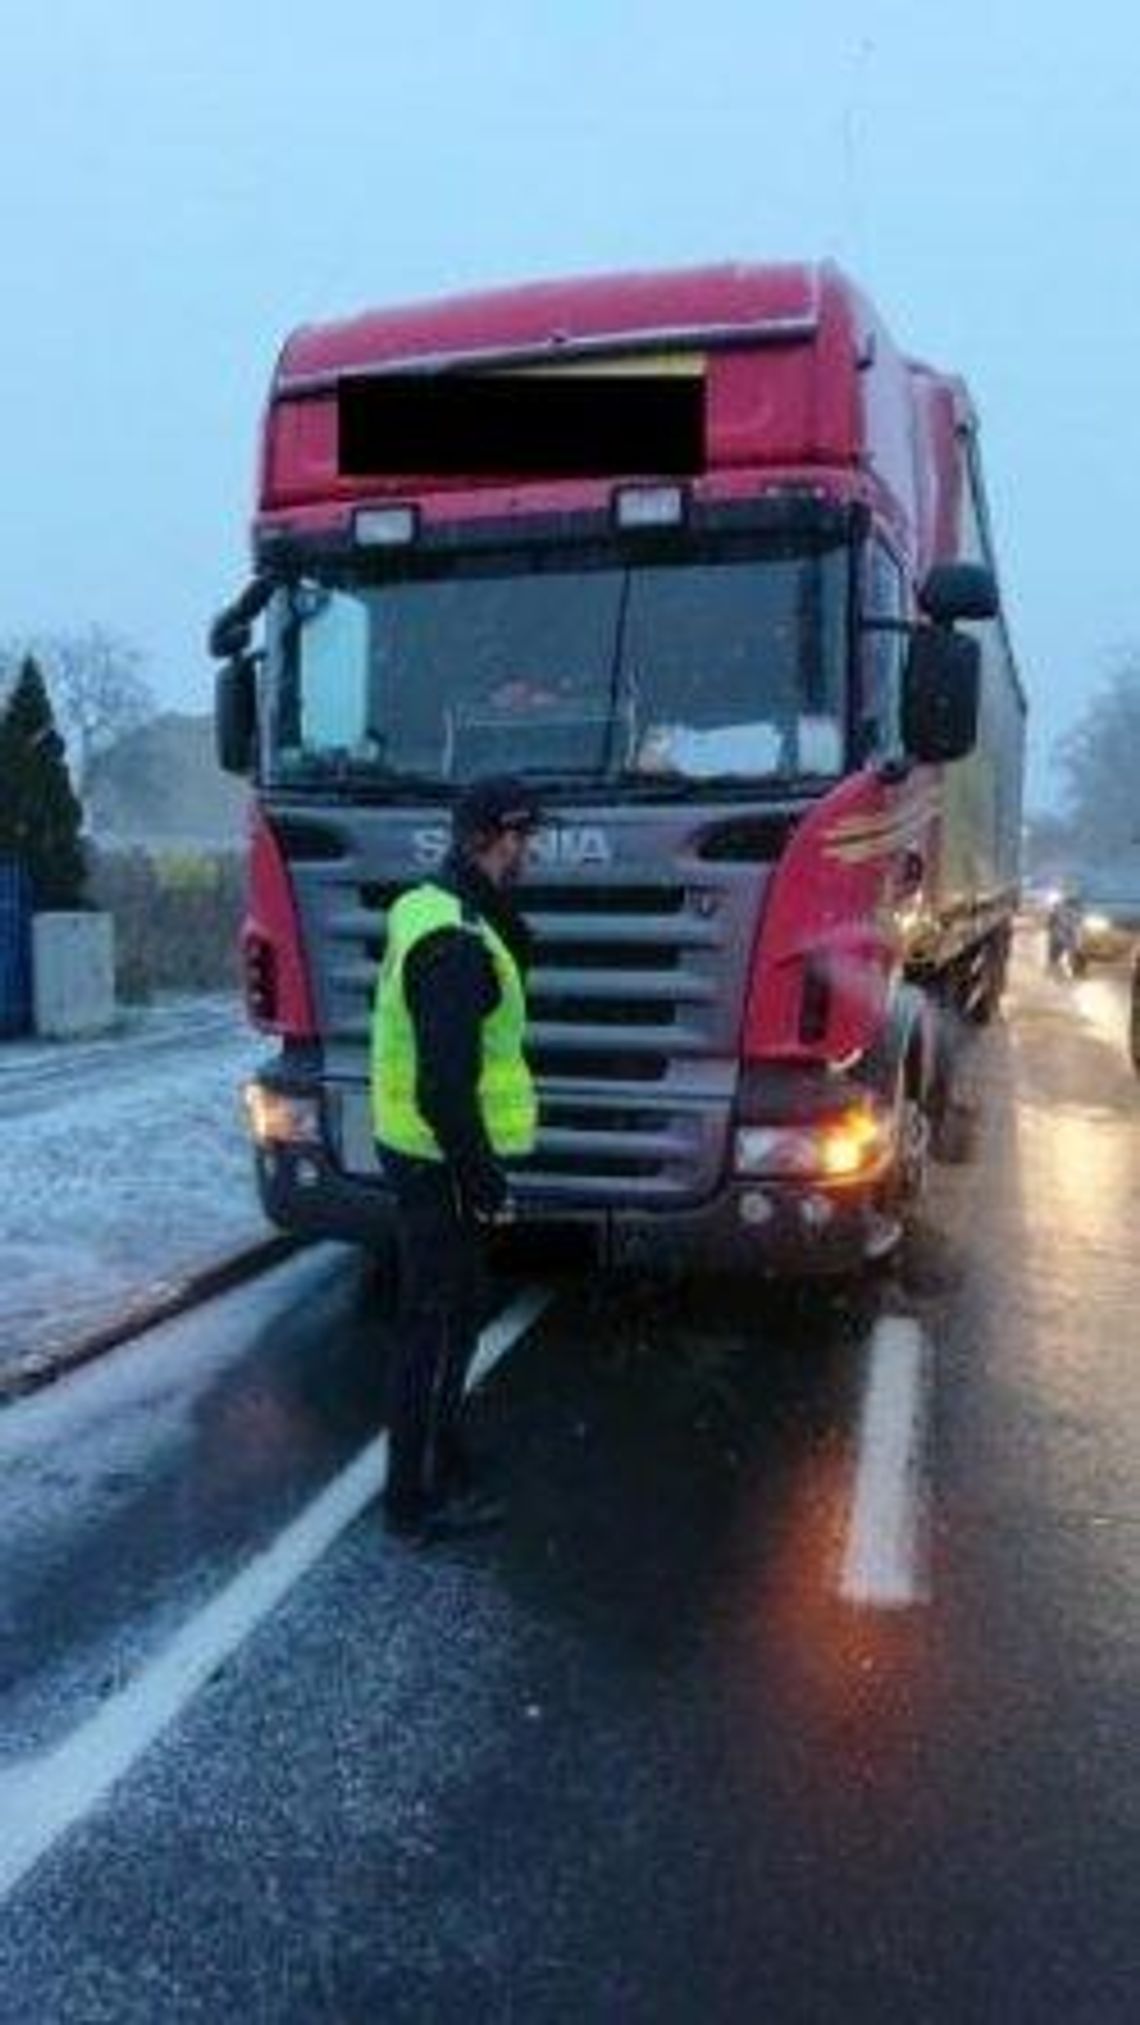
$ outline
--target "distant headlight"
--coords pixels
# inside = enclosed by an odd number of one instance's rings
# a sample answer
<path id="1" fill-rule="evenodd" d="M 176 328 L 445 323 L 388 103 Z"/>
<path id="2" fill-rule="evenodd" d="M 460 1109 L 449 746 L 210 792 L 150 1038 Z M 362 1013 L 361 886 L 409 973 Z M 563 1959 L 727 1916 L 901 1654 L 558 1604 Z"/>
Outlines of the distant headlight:
<path id="1" fill-rule="evenodd" d="M 1112 923 L 1109 917 L 1102 913 L 1094 911 L 1082 915 L 1082 929 L 1086 932 L 1093 935 L 1100 935 L 1109 933 L 1112 927 Z"/>

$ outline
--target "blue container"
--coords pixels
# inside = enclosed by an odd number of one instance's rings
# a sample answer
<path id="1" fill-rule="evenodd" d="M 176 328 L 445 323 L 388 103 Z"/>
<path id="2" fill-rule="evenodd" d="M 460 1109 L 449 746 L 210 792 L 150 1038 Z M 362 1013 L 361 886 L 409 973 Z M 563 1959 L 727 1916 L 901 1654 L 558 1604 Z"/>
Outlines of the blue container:
<path id="1" fill-rule="evenodd" d="M 0 1039 L 26 1034 L 31 1027 L 32 1009 L 31 921 L 32 899 L 30 883 L 23 865 L 14 861 L 0 860 Z"/>

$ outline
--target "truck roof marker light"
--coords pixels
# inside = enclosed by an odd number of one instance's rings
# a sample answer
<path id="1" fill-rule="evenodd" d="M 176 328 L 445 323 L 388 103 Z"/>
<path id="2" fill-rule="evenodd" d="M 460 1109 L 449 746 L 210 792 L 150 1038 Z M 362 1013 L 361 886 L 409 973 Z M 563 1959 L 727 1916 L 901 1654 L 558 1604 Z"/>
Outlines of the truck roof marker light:
<path id="1" fill-rule="evenodd" d="M 353 516 L 353 538 L 357 546 L 387 548 L 405 546 L 414 542 L 418 533 L 418 509 L 412 504 L 359 509 Z"/>
<path id="2" fill-rule="evenodd" d="M 636 485 L 615 488 L 613 495 L 614 519 L 619 528 L 634 529 L 670 527 L 684 525 L 687 492 L 681 485 Z"/>

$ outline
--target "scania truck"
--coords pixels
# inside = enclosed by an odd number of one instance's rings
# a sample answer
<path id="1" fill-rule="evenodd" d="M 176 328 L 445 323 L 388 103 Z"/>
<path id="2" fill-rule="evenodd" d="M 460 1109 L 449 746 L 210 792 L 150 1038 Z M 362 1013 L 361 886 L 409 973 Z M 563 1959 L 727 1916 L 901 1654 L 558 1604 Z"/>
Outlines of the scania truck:
<path id="1" fill-rule="evenodd" d="M 248 907 L 242 938 L 247 1009 L 274 1046 L 247 1094 L 265 1210 L 284 1229 L 385 1245 L 391 1211 L 371 1132 L 366 1058 L 371 1002 L 392 896 L 431 873 L 447 846 L 449 807 L 464 781 L 493 770 L 532 776 L 552 814 L 519 897 L 535 937 L 529 1042 L 540 1093 L 540 1142 L 512 1183 L 523 1224 L 580 1227 L 603 1257 L 795 1276 L 856 1270 L 895 1246 L 949 1113 L 954 1030 L 993 1011 L 1002 987 L 1016 902 L 1025 704 L 1000 606 L 974 410 L 962 382 L 903 356 L 860 291 L 831 265 L 788 264 L 570 280 L 476 294 L 299 329 L 281 350 L 265 409 L 249 583 L 213 623 L 219 759 L 252 781 Z"/>

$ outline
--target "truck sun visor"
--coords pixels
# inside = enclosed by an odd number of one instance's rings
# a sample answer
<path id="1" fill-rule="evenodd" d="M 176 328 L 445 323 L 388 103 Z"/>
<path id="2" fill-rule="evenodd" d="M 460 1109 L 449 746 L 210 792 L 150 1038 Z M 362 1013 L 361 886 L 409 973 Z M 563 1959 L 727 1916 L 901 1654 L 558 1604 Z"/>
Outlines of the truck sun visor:
<path id="1" fill-rule="evenodd" d="M 482 477 L 604 477 L 640 472 L 683 477 L 705 468 L 705 382 L 701 373 L 663 374 L 644 369 L 600 374 L 459 372 L 431 376 L 405 373 L 342 379 L 338 386 L 339 470 L 346 478 L 410 474 Z"/>

